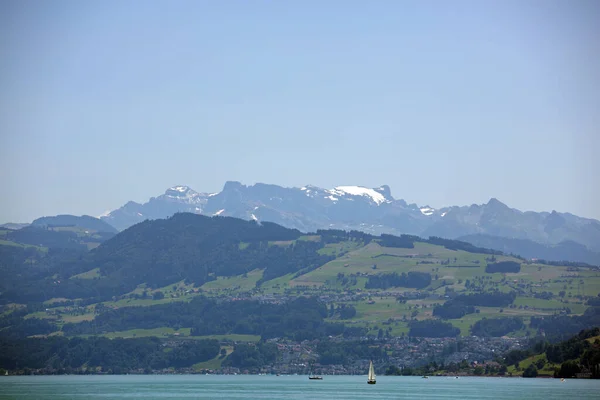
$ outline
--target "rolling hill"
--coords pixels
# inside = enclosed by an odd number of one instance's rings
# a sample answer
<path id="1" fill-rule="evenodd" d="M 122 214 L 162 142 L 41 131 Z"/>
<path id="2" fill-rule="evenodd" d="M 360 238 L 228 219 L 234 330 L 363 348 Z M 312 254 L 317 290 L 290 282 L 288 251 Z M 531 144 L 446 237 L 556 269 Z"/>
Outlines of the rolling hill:
<path id="1" fill-rule="evenodd" d="M 71 225 L 34 225 L 32 224 L 17 230 L 5 229 L 0 228 L 0 244 L 19 247 L 33 247 L 41 249 L 70 249 L 82 251 L 95 248 L 103 242 L 114 236 L 115 232 L 97 231 L 82 227 Z"/>
<path id="2" fill-rule="evenodd" d="M 22 310 L 20 316 L 0 324 L 0 333 L 21 336 L 55 333 L 70 335 L 126 335 L 133 330 L 143 335 L 145 330 L 183 330 L 181 336 L 226 335 L 236 334 L 265 336 L 264 326 L 273 326 L 270 331 L 294 338 L 324 335 L 443 335 L 530 335 L 542 331 L 559 335 L 596 323 L 600 315 L 590 302 L 600 293 L 600 272 L 598 268 L 538 264 L 459 241 L 436 238 L 423 239 L 415 236 L 370 235 L 360 231 L 321 230 L 308 234 L 267 222 L 260 223 L 228 217 L 208 217 L 186 213 L 179 213 L 165 220 L 144 221 L 118 234 L 91 251 L 48 248 L 47 253 L 14 246 L 0 246 L 1 273 L 0 300 L 5 307 Z M 314 305 L 291 309 L 298 320 L 283 319 L 296 300 L 307 297 L 318 300 Z M 245 317 L 232 320 L 226 318 L 236 315 Z"/>
<path id="3" fill-rule="evenodd" d="M 117 231 L 114 227 L 100 219 L 90 216 L 85 215 L 81 216 L 67 215 L 59 215 L 55 216 L 42 217 L 35 220 L 30 224 L 39 227 L 64 228 L 72 228 L 70 227 L 80 228 L 83 230 L 98 232 L 117 233 Z"/>

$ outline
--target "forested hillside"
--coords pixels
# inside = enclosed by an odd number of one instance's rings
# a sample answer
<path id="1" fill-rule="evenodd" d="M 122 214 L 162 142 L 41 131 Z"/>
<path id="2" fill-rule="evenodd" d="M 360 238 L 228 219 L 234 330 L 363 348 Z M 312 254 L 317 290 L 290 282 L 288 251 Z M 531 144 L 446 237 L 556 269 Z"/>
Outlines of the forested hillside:
<path id="1" fill-rule="evenodd" d="M 335 338 L 342 340 L 392 340 L 396 338 L 455 338 L 463 336 L 528 338 L 544 335 L 552 341 L 600 324 L 600 270 L 586 265 L 553 265 L 528 263 L 516 256 L 479 248 L 467 243 L 434 237 L 424 239 L 414 236 L 370 235 L 359 231 L 323 230 L 308 234 L 276 225 L 225 217 L 208 217 L 183 213 L 164 220 L 144 221 L 108 239 L 92 250 L 48 241 L 49 247 L 13 243 L 0 246 L 0 335 L 7 347 L 22 348 L 25 338 L 60 335 L 71 339 L 92 337 L 121 338 L 159 337 L 163 340 L 207 339 L 217 337 L 246 341 L 287 340 L 297 342 Z M 229 352 L 213 363 L 233 366 L 244 364 L 232 348 L 221 344 Z M 144 361 L 126 368 L 184 365 L 168 358 L 156 364 Z M 260 360 L 271 359 L 269 347 L 260 347 Z M 33 226 L 51 236 L 63 233 Z M 239 351 L 254 355 L 250 348 L 239 347 Z M 58 341 L 59 346 L 72 346 Z M 67 368 L 59 363 L 55 368 Z"/>
<path id="2" fill-rule="evenodd" d="M 539 375 L 549 375 L 562 378 L 572 378 L 579 377 L 600 379 L 600 328 L 597 327 L 593 329 L 583 330 L 566 340 L 556 343 L 551 343 L 547 341 L 537 341 L 535 345 L 528 349 L 509 352 L 504 359 L 507 365 L 515 365 L 511 370 L 522 371 L 523 377 L 535 377 Z"/>
<path id="3" fill-rule="evenodd" d="M 145 221 L 128 229 L 89 252 L 77 241 L 74 232 L 60 232 L 34 227 L 7 233 L 6 238 L 27 237 L 26 243 L 44 242 L 52 251 L 47 256 L 33 250 L 26 251 L 17 246 L 3 249 L 2 274 L 10 277 L 3 288 L 0 300 L 22 303 L 47 300 L 53 298 L 94 298 L 99 302 L 131 291 L 143 283 L 149 288 L 158 288 L 181 281 L 198 286 L 217 278 L 240 275 L 256 269 L 264 270 L 261 283 L 290 273 L 308 272 L 327 263 L 339 255 L 323 251 L 327 245 L 351 241 L 363 246 L 378 237 L 355 231 L 317 231 L 318 236 L 304 235 L 300 232 L 267 222 L 261 224 L 228 217 L 211 218 L 192 214 L 181 213 L 165 220 Z M 444 246 L 448 249 L 489 252 L 463 242 L 433 238 L 425 240 L 412 236 L 396 237 L 382 234 L 381 245 L 398 248 L 413 248 L 416 240 Z M 95 269 L 98 275 L 92 280 L 70 280 L 71 276 Z M 70 249 L 74 252 L 68 252 L 56 249 Z M 21 270 L 27 264 L 26 272 Z"/>

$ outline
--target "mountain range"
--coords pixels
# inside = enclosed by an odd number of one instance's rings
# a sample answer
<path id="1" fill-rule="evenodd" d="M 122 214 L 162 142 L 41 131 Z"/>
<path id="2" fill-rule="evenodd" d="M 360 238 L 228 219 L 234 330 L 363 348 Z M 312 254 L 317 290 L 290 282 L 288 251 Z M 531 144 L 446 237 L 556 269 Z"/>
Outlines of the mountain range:
<path id="1" fill-rule="evenodd" d="M 493 197 L 486 204 L 465 206 L 453 206 L 436 209 L 426 205 L 408 204 L 405 200 L 393 198 L 389 185 L 373 188 L 355 186 L 339 186 L 332 189 L 326 189 L 310 185 L 299 188 L 288 188 L 270 184 L 259 183 L 248 186 L 236 181 L 227 181 L 220 193 L 202 193 L 182 185 L 171 187 L 162 194 L 142 204 L 131 201 L 99 218 L 121 231 L 147 219 L 166 218 L 178 212 L 189 212 L 211 216 L 228 216 L 251 220 L 274 222 L 283 226 L 306 232 L 327 229 L 358 230 L 373 234 L 409 234 L 424 237 L 435 236 L 468 241 L 491 248 L 551 260 L 564 260 L 600 263 L 600 221 L 579 217 L 569 213 L 521 211 L 510 207 Z"/>

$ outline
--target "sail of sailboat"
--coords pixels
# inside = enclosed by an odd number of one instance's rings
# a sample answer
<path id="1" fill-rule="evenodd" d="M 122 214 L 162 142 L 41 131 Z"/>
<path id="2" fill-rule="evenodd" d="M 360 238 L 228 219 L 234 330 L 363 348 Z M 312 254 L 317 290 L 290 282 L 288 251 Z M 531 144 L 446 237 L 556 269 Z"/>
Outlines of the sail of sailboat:
<path id="1" fill-rule="evenodd" d="M 368 378 L 367 383 L 370 384 L 375 384 L 376 382 L 375 374 L 373 364 L 371 360 L 370 363 L 368 375 Z"/>

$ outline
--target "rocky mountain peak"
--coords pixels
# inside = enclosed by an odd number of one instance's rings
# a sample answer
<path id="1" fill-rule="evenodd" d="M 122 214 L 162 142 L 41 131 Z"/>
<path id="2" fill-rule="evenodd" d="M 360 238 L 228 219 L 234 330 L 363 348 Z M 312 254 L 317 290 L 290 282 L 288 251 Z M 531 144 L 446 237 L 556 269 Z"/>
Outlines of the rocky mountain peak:
<path id="1" fill-rule="evenodd" d="M 165 191 L 165 195 L 178 196 L 178 197 L 183 196 L 191 192 L 197 193 L 195 191 L 188 186 L 182 185 L 177 185 L 179 186 L 174 186 L 170 188 Z"/>
<path id="2" fill-rule="evenodd" d="M 496 198 L 492 198 L 488 201 L 487 205 L 488 207 L 500 209 L 508 208 L 508 206 L 503 203 Z"/>
<path id="3" fill-rule="evenodd" d="M 223 188 L 223 192 L 240 190 L 245 188 L 247 187 L 240 182 L 238 181 L 226 181 Z"/>
<path id="4" fill-rule="evenodd" d="M 379 187 L 374 189 L 376 191 L 379 193 L 380 193 L 388 200 L 394 200 L 393 196 L 392 196 L 390 187 L 387 185 L 383 185 Z"/>
<path id="5" fill-rule="evenodd" d="M 438 209 L 426 205 L 408 204 L 402 199 L 395 200 L 388 185 L 373 188 L 347 185 L 327 189 L 312 185 L 296 188 L 260 183 L 248 186 L 236 181 L 227 181 L 221 192 L 212 194 L 199 193 L 184 185 L 173 186 L 163 194 L 143 204 L 129 203 L 101 218 L 120 230 L 147 219 L 166 218 L 178 212 L 189 212 L 211 216 L 216 215 L 271 222 L 308 232 L 325 229 L 361 230 L 369 233 L 410 234 L 422 236 L 437 236 L 453 239 L 466 235 L 479 233 L 503 237 L 516 237 L 553 245 L 570 238 L 592 249 L 600 249 L 600 222 L 558 213 L 523 213 L 504 204 L 496 198 L 492 198 L 485 204 L 459 207 L 455 206 Z"/>

